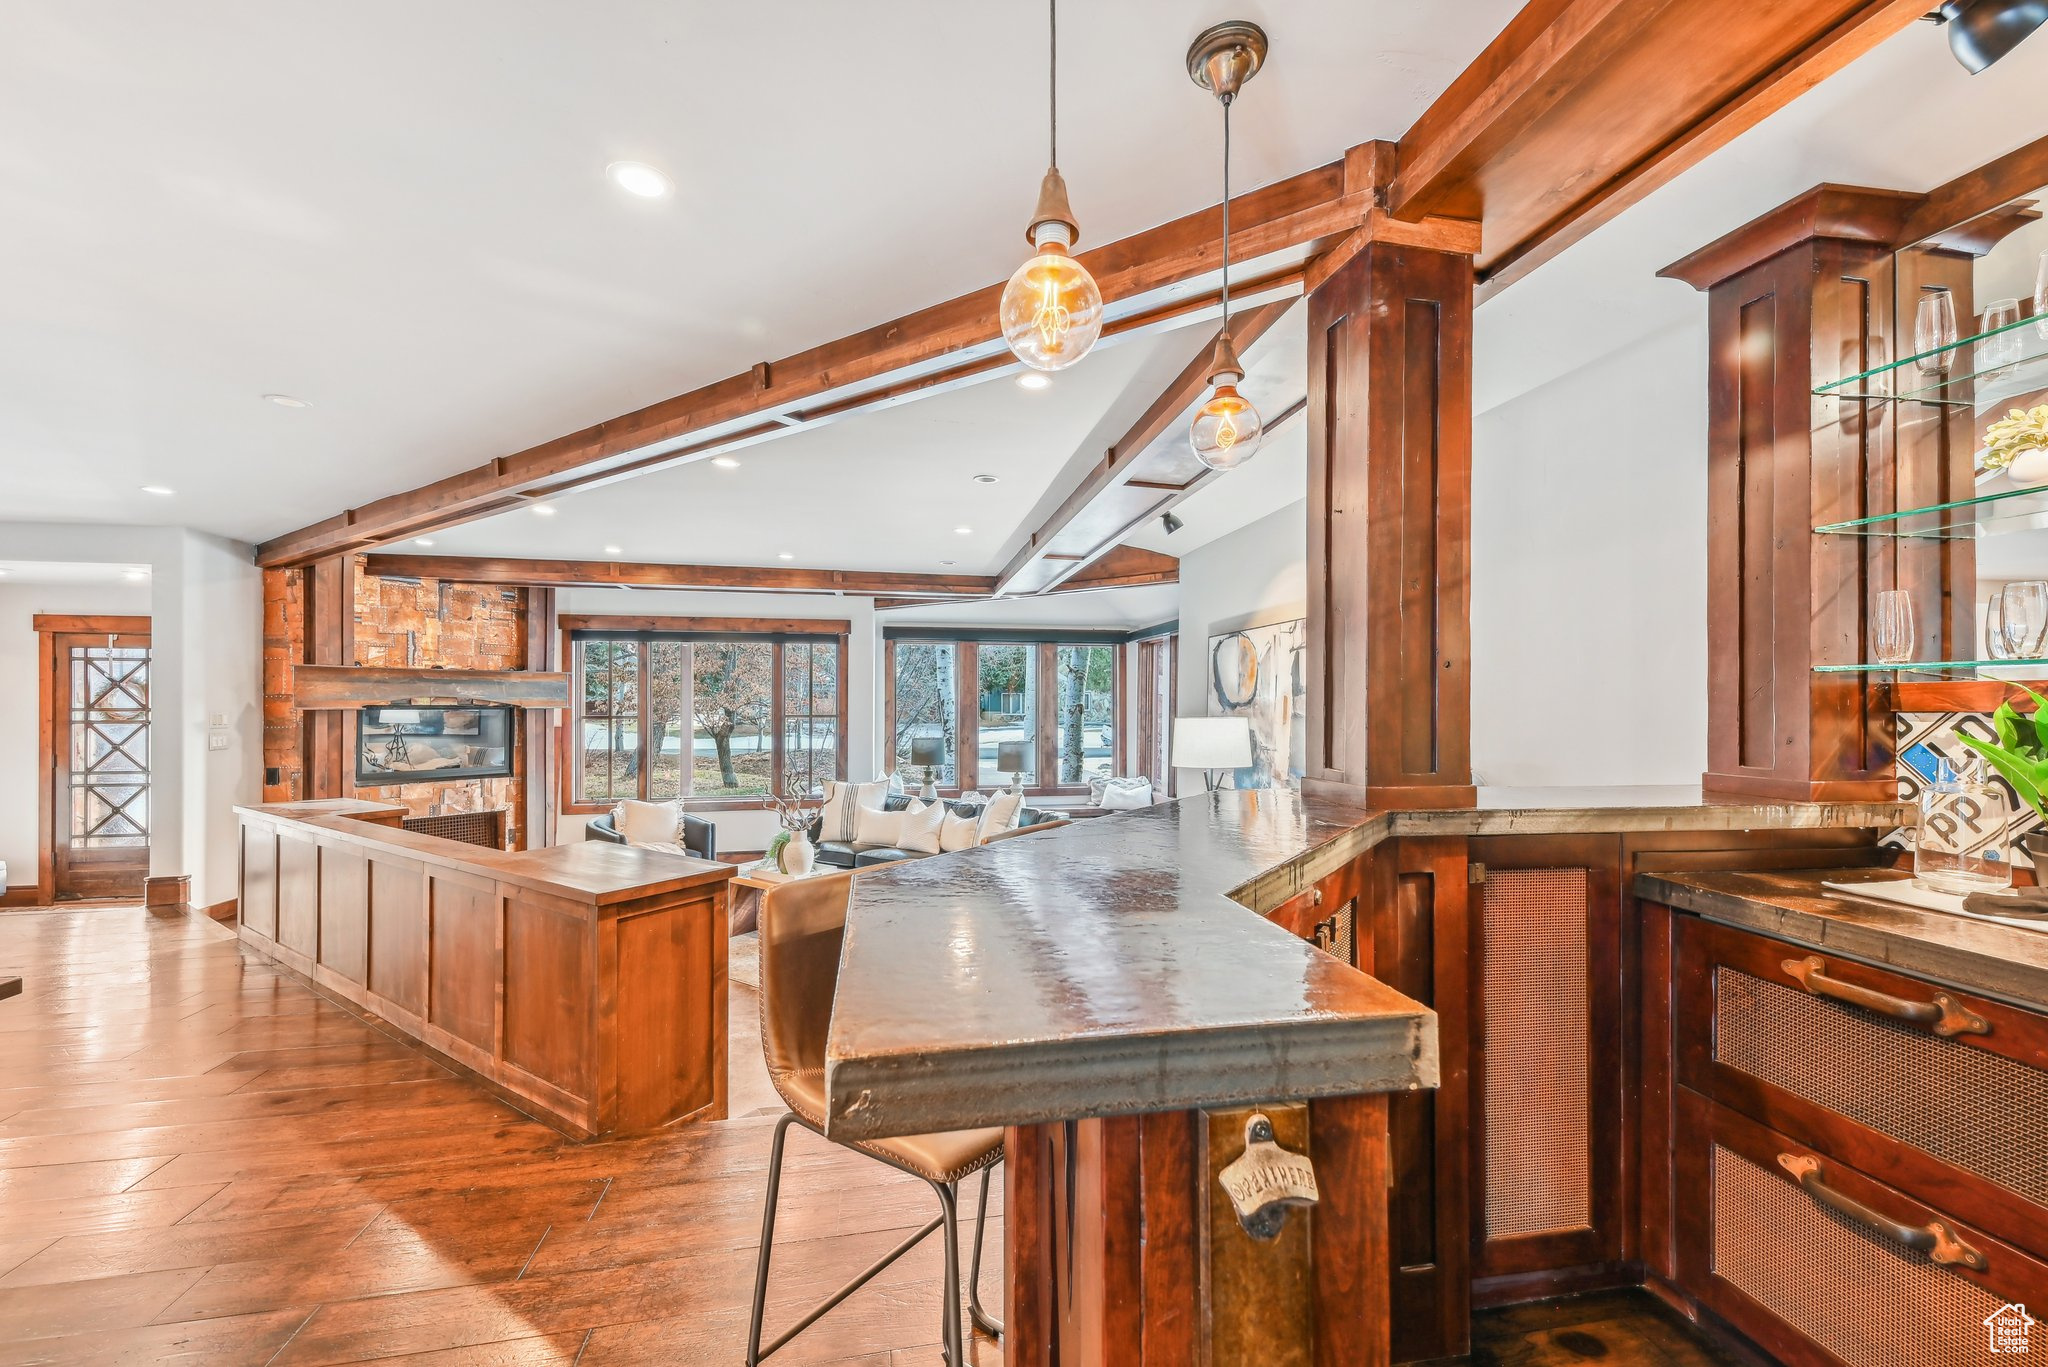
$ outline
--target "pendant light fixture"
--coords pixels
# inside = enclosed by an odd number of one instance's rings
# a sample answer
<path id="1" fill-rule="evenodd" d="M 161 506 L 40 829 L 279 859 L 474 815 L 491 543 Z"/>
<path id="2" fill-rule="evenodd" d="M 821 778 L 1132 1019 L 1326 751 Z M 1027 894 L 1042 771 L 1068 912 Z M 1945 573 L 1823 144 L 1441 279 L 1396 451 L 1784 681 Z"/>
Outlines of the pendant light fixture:
<path id="1" fill-rule="evenodd" d="M 1048 0 L 1050 45 L 1049 78 L 1050 162 L 1026 236 L 1035 254 L 1018 269 L 1004 288 L 999 317 L 1006 341 L 1017 358 L 1037 371 L 1058 371 L 1074 364 L 1087 354 L 1101 334 L 1103 300 L 1091 274 L 1069 253 L 1079 234 L 1064 181 L 1057 167 L 1057 37 L 1056 0 Z"/>
<path id="2" fill-rule="evenodd" d="M 1254 406 L 1237 391 L 1245 373 L 1230 336 L 1229 294 L 1230 188 L 1230 111 L 1239 90 L 1262 67 L 1269 45 L 1264 31 L 1249 21 L 1230 21 L 1213 26 L 1196 37 L 1187 54 L 1188 72 L 1197 85 L 1215 95 L 1223 107 L 1222 300 L 1223 321 L 1210 362 L 1211 396 L 1194 417 L 1189 436 L 1195 455 L 1205 466 L 1219 471 L 1237 468 L 1256 452 L 1263 436 L 1263 424 Z"/>

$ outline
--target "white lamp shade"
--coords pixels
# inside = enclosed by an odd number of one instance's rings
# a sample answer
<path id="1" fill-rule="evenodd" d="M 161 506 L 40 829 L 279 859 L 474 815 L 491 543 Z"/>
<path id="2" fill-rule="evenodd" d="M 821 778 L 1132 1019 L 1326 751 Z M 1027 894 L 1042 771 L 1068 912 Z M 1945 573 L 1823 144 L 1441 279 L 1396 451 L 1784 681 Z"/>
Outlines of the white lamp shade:
<path id="1" fill-rule="evenodd" d="M 1242 717 L 1184 717 L 1175 719 L 1172 749 L 1172 764 L 1178 768 L 1213 770 L 1244 768 L 1253 762 L 1252 739 L 1248 720 Z"/>

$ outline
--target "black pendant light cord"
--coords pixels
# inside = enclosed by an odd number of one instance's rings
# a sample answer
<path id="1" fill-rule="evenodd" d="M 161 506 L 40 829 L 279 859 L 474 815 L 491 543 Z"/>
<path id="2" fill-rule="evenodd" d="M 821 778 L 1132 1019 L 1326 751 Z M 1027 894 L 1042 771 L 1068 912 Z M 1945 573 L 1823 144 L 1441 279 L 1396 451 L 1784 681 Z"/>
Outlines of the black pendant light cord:
<path id="1" fill-rule="evenodd" d="M 1049 40 L 1050 50 L 1049 73 L 1050 145 L 1050 164 L 1053 169 L 1057 167 L 1057 0 L 1049 0 Z"/>
<path id="2" fill-rule="evenodd" d="M 1222 235 L 1223 251 L 1221 299 L 1222 305 L 1222 330 L 1226 336 L 1229 330 L 1230 310 L 1229 270 L 1230 260 L 1230 112 L 1233 99 L 1227 94 L 1222 97 L 1224 115 Z"/>

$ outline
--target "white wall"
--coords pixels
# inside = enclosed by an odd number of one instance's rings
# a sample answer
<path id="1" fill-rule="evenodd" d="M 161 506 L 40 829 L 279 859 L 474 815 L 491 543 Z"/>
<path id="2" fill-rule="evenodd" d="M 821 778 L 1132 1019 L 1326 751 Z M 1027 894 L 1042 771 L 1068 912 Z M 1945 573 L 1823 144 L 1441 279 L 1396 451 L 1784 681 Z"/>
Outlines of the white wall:
<path id="1" fill-rule="evenodd" d="M 38 753 L 40 686 L 38 675 L 38 639 L 32 620 L 38 614 L 101 615 L 146 615 L 150 609 L 150 588 L 147 584 L 59 585 L 0 584 L 0 861 L 9 866 L 6 882 L 17 887 L 33 885 L 37 880 L 40 845 L 39 790 L 44 778 Z"/>
<path id="2" fill-rule="evenodd" d="M 1474 418 L 1472 612 L 1472 749 L 1476 782 L 1495 785 L 1698 783 L 1706 763 L 1706 322 L 1702 301 L 1692 319 L 1528 391 Z M 1483 310 L 1476 357 L 1486 363 Z"/>
<path id="3" fill-rule="evenodd" d="M 1220 633 L 1305 617 L 1307 609 L 1307 505 L 1303 499 L 1183 555 L 1180 568 L 1179 652 L 1175 715 L 1203 716 L 1208 714 L 1208 639 Z M 1202 779 L 1191 770 L 1177 775 L 1178 792 L 1200 791 Z"/>
<path id="4" fill-rule="evenodd" d="M 871 599 L 822 595 L 776 595 L 643 590 L 570 588 L 557 594 L 558 612 L 584 615 L 799 618 L 851 622 L 847 659 L 848 764 L 851 777 L 866 778 L 881 772 L 878 718 L 881 702 L 881 655 L 878 648 L 879 628 Z M 715 823 L 721 852 L 764 849 L 778 829 L 773 811 L 765 809 L 705 813 Z M 558 842 L 581 840 L 586 817 L 564 814 L 559 819 Z"/>
<path id="5" fill-rule="evenodd" d="M 259 800 L 261 758 L 261 579 L 246 545 L 180 528 L 40 523 L 0 523 L 0 560 L 146 564 L 151 568 L 148 611 L 152 618 L 153 692 L 151 873 L 158 875 L 189 874 L 194 902 L 203 905 L 234 897 L 237 879 L 234 803 Z M 214 715 L 225 717 L 226 749 L 207 748 Z"/>

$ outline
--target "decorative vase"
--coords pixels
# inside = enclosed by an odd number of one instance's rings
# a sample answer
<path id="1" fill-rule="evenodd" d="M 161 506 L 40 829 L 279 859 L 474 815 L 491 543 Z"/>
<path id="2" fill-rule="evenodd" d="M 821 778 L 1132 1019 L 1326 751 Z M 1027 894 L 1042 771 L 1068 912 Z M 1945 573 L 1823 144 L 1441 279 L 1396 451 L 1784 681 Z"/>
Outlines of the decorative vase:
<path id="1" fill-rule="evenodd" d="M 2048 484 L 2048 449 L 2035 448 L 2018 453 L 2007 468 L 2007 475 L 2014 484 L 2025 486 Z"/>
<path id="2" fill-rule="evenodd" d="M 815 849 L 804 833 L 797 833 L 791 835 L 781 852 L 781 868 L 783 872 L 794 877 L 803 877 L 811 871 L 815 858 Z"/>

